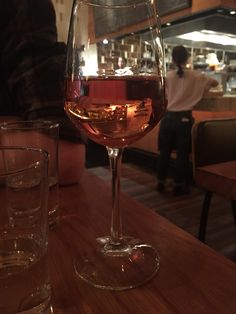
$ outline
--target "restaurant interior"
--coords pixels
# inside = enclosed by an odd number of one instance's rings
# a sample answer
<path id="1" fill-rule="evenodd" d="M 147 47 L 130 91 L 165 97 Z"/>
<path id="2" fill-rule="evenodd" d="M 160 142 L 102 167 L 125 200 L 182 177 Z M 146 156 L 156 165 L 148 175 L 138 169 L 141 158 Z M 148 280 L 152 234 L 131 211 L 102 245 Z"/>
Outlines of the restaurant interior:
<path id="1" fill-rule="evenodd" d="M 106 243 L 107 239 L 103 236 L 110 227 L 110 204 L 115 201 L 110 196 L 111 177 L 110 164 L 106 148 L 89 139 L 86 148 L 85 169 L 78 184 L 64 185 L 59 186 L 61 219 L 57 226 L 49 230 L 49 271 L 52 288 L 52 308 L 45 314 L 101 314 L 157 313 L 164 314 L 212 314 L 235 313 L 236 303 L 236 122 L 236 0 L 182 0 L 164 1 L 159 0 L 158 5 L 160 16 L 165 56 L 164 62 L 167 71 L 173 67 L 171 54 L 174 46 L 184 44 L 190 55 L 188 66 L 215 78 L 220 84 L 206 93 L 193 110 L 194 124 L 192 131 L 192 149 L 189 162 L 189 173 L 191 184 L 189 193 L 179 196 L 173 195 L 171 188 L 176 160 L 176 153 L 172 152 L 166 192 L 161 194 L 157 189 L 157 170 L 159 157 L 158 142 L 159 123 L 143 137 L 125 148 L 122 161 L 120 188 L 121 192 L 120 205 L 126 208 L 122 211 L 125 234 L 134 234 L 157 247 L 160 264 L 156 275 L 143 285 L 123 289 L 97 285 L 85 280 L 73 269 L 74 262 L 80 255 L 80 250 L 88 248 L 96 237 L 96 242 Z M 127 59 L 127 65 L 134 73 L 137 68 L 152 75 L 155 56 L 145 31 L 138 30 L 128 42 L 122 37 L 115 43 L 105 39 L 96 46 L 97 62 L 101 73 L 110 75 L 107 71 L 115 70 L 120 55 Z M 66 43 L 73 0 L 52 0 L 56 13 L 58 40 Z M 127 270 L 124 265 L 119 268 L 120 276 L 124 276 Z M 118 182 L 112 180 L 113 188 Z M 99 96 L 96 89 L 93 95 Z M 136 263 L 134 257 L 130 264 Z M 107 87 L 107 94 L 112 91 Z M 94 270 L 93 279 L 97 276 Z M 111 249 L 111 257 L 115 256 Z"/>
<path id="2" fill-rule="evenodd" d="M 236 6 L 234 1 L 174 1 L 164 4 L 160 3 L 163 39 L 164 43 L 166 68 L 171 68 L 171 50 L 176 45 L 183 45 L 188 49 L 190 57 L 189 64 L 192 68 L 197 69 L 217 79 L 220 83 L 216 89 L 212 88 L 195 107 L 193 113 L 196 122 L 208 120 L 235 118 L 236 114 L 236 93 L 234 89 L 236 85 L 236 47 L 234 43 L 236 36 L 235 26 Z M 192 178 L 192 186 L 190 195 L 185 195 L 178 198 L 173 197 L 171 193 L 164 195 L 158 194 L 156 190 L 156 175 L 158 160 L 158 149 L 157 136 L 159 128 L 159 124 L 155 129 L 126 149 L 123 156 L 122 181 L 121 189 L 139 201 L 146 205 L 195 237 L 200 238 L 209 246 L 232 261 L 236 260 L 235 210 L 234 197 L 213 190 L 209 215 L 208 225 L 204 227 L 202 209 L 210 200 L 205 195 L 206 186 L 199 184 L 195 181 L 194 173 L 193 154 L 190 159 L 190 174 Z M 127 60 L 127 64 L 134 70 L 137 64 L 143 64 L 144 71 L 152 73 L 152 62 L 154 55 L 145 33 L 133 35 L 133 41 L 126 42 L 125 38 L 120 38 L 120 46 L 115 46 L 111 41 L 106 43 L 110 48 L 109 54 L 105 56 L 102 44 L 98 46 L 98 60 L 101 68 L 106 69 L 107 64 L 113 64 L 115 69 L 119 55 L 123 55 Z M 87 167 L 94 173 L 108 183 L 110 179 L 108 156 L 104 147 L 92 142 L 88 145 L 87 154 Z M 234 147 L 233 132 L 234 127 L 232 123 L 228 136 L 233 142 L 223 139 L 218 146 L 226 144 L 222 150 Z M 171 179 L 175 161 L 175 154 L 173 153 L 169 175 Z M 231 150 L 229 160 L 235 160 L 235 155 Z M 205 227 L 204 240 L 200 234 Z M 214 162 L 226 161 L 227 159 L 215 160 Z M 145 38 L 140 45 L 140 36 Z M 219 149 L 212 154 L 219 154 Z M 203 145 L 205 151 L 208 144 Z M 220 186 L 227 182 L 221 181 Z"/>

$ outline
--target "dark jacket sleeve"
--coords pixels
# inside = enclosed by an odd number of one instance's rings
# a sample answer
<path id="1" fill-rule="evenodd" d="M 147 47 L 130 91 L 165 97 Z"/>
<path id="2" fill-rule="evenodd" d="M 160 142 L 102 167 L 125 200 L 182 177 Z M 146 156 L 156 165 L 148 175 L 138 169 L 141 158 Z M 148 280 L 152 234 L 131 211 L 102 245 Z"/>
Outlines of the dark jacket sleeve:
<path id="1" fill-rule="evenodd" d="M 68 118 L 64 111 L 64 77 L 66 45 L 57 41 L 56 19 L 53 5 L 50 0 L 9 0 L 0 2 L 0 63 L 1 81 L 4 82 L 4 92 L 8 94 L 7 103 L 0 102 L 0 111 L 5 112 L 2 106 L 10 106 L 12 113 L 20 116 L 25 119 L 44 119 L 58 121 L 60 124 L 60 137 L 72 141 L 81 141 L 80 132 L 73 125 Z"/>

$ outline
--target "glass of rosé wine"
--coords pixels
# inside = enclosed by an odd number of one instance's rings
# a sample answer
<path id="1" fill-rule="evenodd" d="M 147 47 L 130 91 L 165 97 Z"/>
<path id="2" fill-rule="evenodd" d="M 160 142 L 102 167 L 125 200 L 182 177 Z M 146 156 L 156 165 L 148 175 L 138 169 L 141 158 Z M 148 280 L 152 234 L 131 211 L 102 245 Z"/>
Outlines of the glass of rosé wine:
<path id="1" fill-rule="evenodd" d="M 165 110 L 164 83 L 165 68 L 164 63 L 164 55 L 159 18 L 156 1 L 150 0 L 74 0 L 73 4 L 68 37 L 67 50 L 65 88 L 65 111 L 73 123 L 91 140 L 106 147 L 109 158 L 112 176 L 112 194 L 111 227 L 110 235 L 97 238 L 94 242 L 94 246 L 84 254 L 80 251 L 74 263 L 75 271 L 78 277 L 98 288 L 114 290 L 122 290 L 136 287 L 146 282 L 155 276 L 159 268 L 160 260 L 157 250 L 149 244 L 133 237 L 123 235 L 121 209 L 119 205 L 120 177 L 123 149 L 144 136 L 154 128 L 160 120 Z M 118 67 L 118 60 L 122 57 L 124 62 L 122 66 Z"/>

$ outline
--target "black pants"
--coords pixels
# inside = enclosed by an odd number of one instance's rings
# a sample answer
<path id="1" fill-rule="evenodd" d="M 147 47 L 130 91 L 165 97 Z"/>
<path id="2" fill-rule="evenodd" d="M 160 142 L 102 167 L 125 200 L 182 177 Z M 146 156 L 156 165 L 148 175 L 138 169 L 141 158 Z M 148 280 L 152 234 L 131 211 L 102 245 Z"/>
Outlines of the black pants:
<path id="1" fill-rule="evenodd" d="M 174 177 L 175 184 L 177 185 L 188 184 L 189 168 L 189 158 L 191 150 L 191 130 L 194 120 L 191 111 L 187 111 L 175 112 L 167 111 L 163 118 L 161 122 L 159 133 L 159 137 L 158 142 L 160 155 L 158 167 L 158 181 L 165 181 L 166 177 L 167 177 L 169 168 L 171 153 L 174 150 L 176 150 L 176 159 Z"/>

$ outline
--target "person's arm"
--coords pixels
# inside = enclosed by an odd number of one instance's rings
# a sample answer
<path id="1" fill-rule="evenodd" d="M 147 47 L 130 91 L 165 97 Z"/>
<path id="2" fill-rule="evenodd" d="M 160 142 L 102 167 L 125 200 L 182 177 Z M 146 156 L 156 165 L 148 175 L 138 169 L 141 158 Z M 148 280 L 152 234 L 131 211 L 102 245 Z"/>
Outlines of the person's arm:
<path id="1" fill-rule="evenodd" d="M 211 77 L 207 77 L 207 82 L 205 88 L 205 92 L 209 91 L 212 87 L 217 87 L 219 84 L 218 80 L 215 79 Z"/>
<path id="2" fill-rule="evenodd" d="M 66 44 L 57 42 L 57 38 L 55 14 L 54 8 L 50 0 L 42 0 L 38 1 L 32 0 L 7 0 L 0 3 L 0 14 L 2 26 L 0 33 L 0 61 L 1 77 L 6 83 L 15 114 L 25 120 L 34 120 L 36 119 L 58 121 L 60 125 L 59 160 L 60 164 L 60 183 L 66 184 L 78 182 L 85 167 L 84 163 L 85 159 L 85 145 L 80 133 L 74 126 L 67 116 L 64 111 L 64 78 L 65 64 Z"/>
<path id="3" fill-rule="evenodd" d="M 0 8 L 1 12 L 0 17 L 5 17 L 3 27 L 0 32 L 0 41 L 3 45 L 0 48 L 0 60 L 1 78 L 5 81 L 16 116 L 17 115 L 24 119 L 46 119 L 60 122 L 60 134 L 61 138 L 76 142 L 81 142 L 80 133 L 69 120 L 64 111 L 64 81 L 65 65 L 66 45 L 57 41 L 57 36 L 55 10 L 50 0 L 42 0 L 38 1 L 32 0 L 9 0 L 0 4 Z"/>

